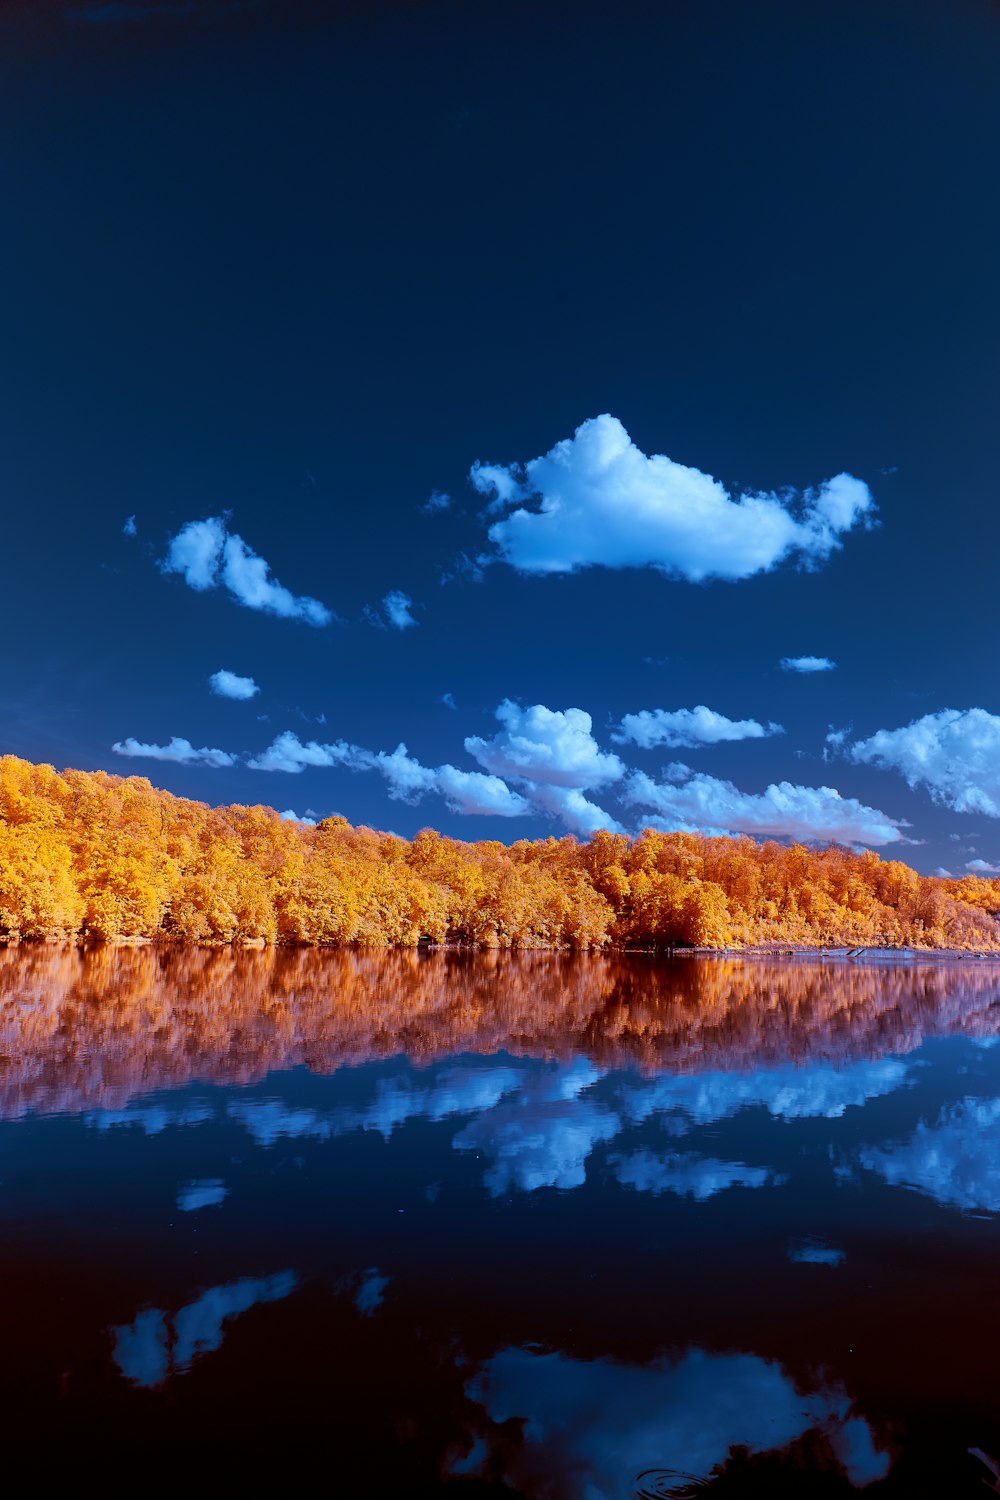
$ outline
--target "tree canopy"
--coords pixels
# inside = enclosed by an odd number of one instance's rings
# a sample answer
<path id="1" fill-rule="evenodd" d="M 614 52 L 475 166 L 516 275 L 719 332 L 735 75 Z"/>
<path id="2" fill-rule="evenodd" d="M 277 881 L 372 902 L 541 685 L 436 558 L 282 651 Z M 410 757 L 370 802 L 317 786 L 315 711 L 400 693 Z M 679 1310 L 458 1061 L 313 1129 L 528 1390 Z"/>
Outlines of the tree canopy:
<path id="1" fill-rule="evenodd" d="M 332 816 L 313 826 L 287 820 L 263 805 L 213 808 L 155 788 L 144 778 L 55 769 L 9 756 L 0 758 L 0 935 L 33 939 L 175 939 L 195 942 L 413 947 L 423 938 L 484 948 L 706 947 L 880 945 L 1000 950 L 1000 879 L 923 877 L 903 863 L 864 852 L 645 830 L 635 839 L 601 830 L 585 843 L 568 837 L 512 843 L 459 841 L 425 828 L 410 841 Z"/>

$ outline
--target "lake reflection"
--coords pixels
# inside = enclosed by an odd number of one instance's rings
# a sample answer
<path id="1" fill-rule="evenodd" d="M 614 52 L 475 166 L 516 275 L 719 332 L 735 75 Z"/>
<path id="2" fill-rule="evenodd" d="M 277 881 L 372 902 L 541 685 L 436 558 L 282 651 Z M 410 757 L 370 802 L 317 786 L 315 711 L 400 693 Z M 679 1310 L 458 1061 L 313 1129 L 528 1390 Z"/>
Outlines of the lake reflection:
<path id="1" fill-rule="evenodd" d="M 574 1500 L 691 1493 L 959 1495 L 982 1492 L 970 1444 L 1000 1455 L 994 1348 L 1000 1314 L 1000 964 L 969 961 L 913 963 L 291 951 L 105 950 L 0 949 L 0 1302 L 5 1322 L 5 1410 L 19 1432 L 51 1437 L 68 1470 L 77 1443 L 113 1436 L 125 1491 L 183 1485 L 304 1487 L 321 1460 L 335 1494 L 504 1495 Z"/>

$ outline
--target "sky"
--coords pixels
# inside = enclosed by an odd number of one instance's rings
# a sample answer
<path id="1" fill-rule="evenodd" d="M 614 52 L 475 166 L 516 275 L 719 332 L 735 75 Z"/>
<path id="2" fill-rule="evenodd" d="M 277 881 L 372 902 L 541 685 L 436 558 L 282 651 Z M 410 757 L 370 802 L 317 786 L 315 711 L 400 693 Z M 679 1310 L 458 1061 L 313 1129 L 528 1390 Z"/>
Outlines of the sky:
<path id="1" fill-rule="evenodd" d="M 997 473 L 1000 8 L 980 2 L 673 0 L 672 4 L 309 4 L 296 0 L 9 0 L 0 10 L 0 275 L 0 487 L 4 548 L 0 753 L 134 776 L 211 804 L 265 803 L 295 816 L 505 840 L 649 825 L 873 847 L 926 872 L 1000 871 L 1000 727 L 994 587 L 1000 546 Z"/>

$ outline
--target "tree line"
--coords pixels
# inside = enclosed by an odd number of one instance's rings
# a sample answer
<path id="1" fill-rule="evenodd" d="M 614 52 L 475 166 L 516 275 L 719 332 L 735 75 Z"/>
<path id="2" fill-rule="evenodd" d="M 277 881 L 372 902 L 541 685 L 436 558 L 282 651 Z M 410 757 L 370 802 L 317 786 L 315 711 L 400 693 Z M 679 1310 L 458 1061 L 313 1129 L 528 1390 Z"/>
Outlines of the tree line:
<path id="1" fill-rule="evenodd" d="M 424 940 L 483 948 L 705 947 L 887 945 L 1000 951 L 1000 879 L 924 877 L 903 863 L 870 852 L 646 830 L 635 839 L 601 830 L 591 838 L 463 842 L 424 828 L 411 841 L 331 816 L 312 826 L 283 819 L 263 806 L 214 808 L 155 788 L 144 778 L 55 769 L 9 756 L 0 758 L 0 936 L 29 939 L 174 939 L 190 942 L 412 947 Z"/>

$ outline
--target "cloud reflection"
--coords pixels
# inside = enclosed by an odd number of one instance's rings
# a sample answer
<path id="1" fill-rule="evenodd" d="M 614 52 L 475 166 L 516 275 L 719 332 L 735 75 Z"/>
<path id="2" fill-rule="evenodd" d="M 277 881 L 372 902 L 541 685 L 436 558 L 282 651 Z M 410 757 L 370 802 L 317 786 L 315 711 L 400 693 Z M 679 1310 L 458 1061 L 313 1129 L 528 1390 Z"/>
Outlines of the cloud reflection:
<path id="1" fill-rule="evenodd" d="M 751 1354 L 714 1354 L 693 1348 L 674 1364 L 664 1359 L 645 1366 L 616 1363 L 606 1359 L 583 1362 L 558 1353 L 538 1354 L 511 1347 L 491 1357 L 467 1385 L 467 1392 L 497 1425 L 515 1419 L 524 1423 L 521 1443 L 510 1443 L 509 1430 L 494 1444 L 480 1434 L 467 1455 L 452 1464 L 452 1473 L 479 1473 L 499 1461 L 503 1480 L 526 1493 L 543 1493 L 562 1500 L 619 1500 L 636 1474 L 645 1469 L 667 1467 L 707 1477 L 723 1468 L 734 1446 L 754 1454 L 785 1449 L 810 1431 L 819 1430 L 829 1443 L 831 1464 L 840 1468 L 851 1484 L 860 1488 L 885 1476 L 890 1457 L 877 1449 L 868 1422 L 850 1414 L 851 1401 L 839 1385 L 801 1392 L 780 1365 Z"/>
<path id="2" fill-rule="evenodd" d="M 778 1185 L 787 1180 L 767 1167 L 754 1167 L 691 1154 L 673 1154 L 661 1157 L 647 1150 L 641 1150 L 625 1156 L 618 1155 L 608 1158 L 615 1176 L 620 1185 L 656 1195 L 670 1193 L 704 1201 L 727 1189 L 735 1187 L 759 1188 L 770 1184 Z"/>
<path id="3" fill-rule="evenodd" d="M 289 1295 L 298 1283 L 293 1271 L 286 1271 L 267 1278 L 247 1278 L 210 1288 L 194 1301 L 184 1306 L 170 1319 L 166 1312 L 155 1308 L 142 1310 L 131 1324 L 111 1328 L 114 1360 L 123 1375 L 137 1385 L 151 1388 L 162 1384 L 169 1374 L 185 1373 L 198 1357 L 218 1349 L 223 1341 L 225 1322 L 261 1303 L 277 1301 Z"/>
<path id="4" fill-rule="evenodd" d="M 932 1197 L 944 1206 L 962 1209 L 1000 1212 L 1000 1099 L 988 1100 L 967 1099 L 942 1111 L 934 1126 L 921 1121 L 908 1141 L 863 1149 L 859 1158 L 862 1166 L 881 1175 L 889 1185 L 911 1188 Z"/>
<path id="5" fill-rule="evenodd" d="M 879 1061 L 862 1061 L 839 1067 L 824 1061 L 800 1067 L 790 1063 L 746 1073 L 718 1071 L 678 1075 L 664 1074 L 639 1087 L 626 1090 L 621 1104 L 631 1121 L 641 1122 L 655 1112 L 679 1111 L 697 1125 L 712 1123 L 734 1116 L 745 1107 L 763 1107 L 775 1118 L 786 1120 L 805 1118 L 839 1118 L 849 1106 L 862 1106 L 871 1098 L 883 1096 L 906 1084 L 907 1063 L 890 1057 Z"/>

